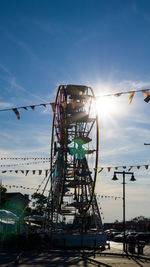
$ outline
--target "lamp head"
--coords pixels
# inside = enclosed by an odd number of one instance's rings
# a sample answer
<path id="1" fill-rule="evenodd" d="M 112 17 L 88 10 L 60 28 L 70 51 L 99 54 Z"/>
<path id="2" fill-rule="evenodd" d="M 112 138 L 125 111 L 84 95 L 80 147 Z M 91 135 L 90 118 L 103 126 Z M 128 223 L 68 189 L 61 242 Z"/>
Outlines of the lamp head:
<path id="1" fill-rule="evenodd" d="M 133 173 L 132 174 L 130 181 L 134 181 L 132 182 L 136 181 L 136 180 Z"/>
<path id="2" fill-rule="evenodd" d="M 114 171 L 114 175 L 112 179 L 113 181 L 117 181 L 118 179 L 115 172 Z"/>

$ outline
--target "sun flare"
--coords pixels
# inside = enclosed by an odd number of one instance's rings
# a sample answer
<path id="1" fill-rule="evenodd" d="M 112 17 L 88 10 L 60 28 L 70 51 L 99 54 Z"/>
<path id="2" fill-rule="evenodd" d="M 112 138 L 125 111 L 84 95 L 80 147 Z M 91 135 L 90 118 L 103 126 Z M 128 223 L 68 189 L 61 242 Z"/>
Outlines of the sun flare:
<path id="1" fill-rule="evenodd" d="M 117 112 L 117 108 L 116 103 L 113 98 L 109 97 L 100 97 L 100 98 L 96 100 L 96 105 L 98 114 L 101 118 L 105 118 L 104 119 L 112 116 Z"/>

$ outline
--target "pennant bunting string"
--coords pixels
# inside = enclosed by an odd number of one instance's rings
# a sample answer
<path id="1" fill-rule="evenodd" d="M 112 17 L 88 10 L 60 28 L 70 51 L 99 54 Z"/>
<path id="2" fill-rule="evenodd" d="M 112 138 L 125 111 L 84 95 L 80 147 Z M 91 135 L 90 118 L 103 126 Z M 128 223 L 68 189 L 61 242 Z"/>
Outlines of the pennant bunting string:
<path id="1" fill-rule="evenodd" d="M 122 92 L 111 94 L 109 94 L 101 96 L 96 96 L 95 99 L 103 97 L 115 96 L 118 97 L 125 94 L 129 94 L 129 103 L 131 103 L 134 95 L 135 93 L 142 92 L 145 98 L 144 101 L 148 103 L 150 99 L 150 93 L 149 91 L 150 89 L 141 89 L 139 90 L 135 90 Z M 4 109 L 0 109 L 0 112 L 4 111 L 8 111 L 12 110 L 15 114 L 16 115 L 18 120 L 20 120 L 20 115 L 18 110 L 21 109 L 28 110 L 28 108 L 32 108 L 30 109 L 35 110 L 35 107 L 41 106 L 46 107 L 47 105 L 51 105 L 53 112 L 56 112 L 56 105 L 60 105 L 59 101 L 58 104 L 54 103 L 44 103 L 32 105 L 23 106 L 19 107 L 8 108 Z M 61 103 L 65 109 L 67 107 L 67 103 L 65 101 L 64 103 Z M 71 104 L 73 105 L 72 101 Z"/>
<path id="2" fill-rule="evenodd" d="M 23 158 L 17 157 L 11 157 L 7 158 L 5 157 L 1 157 L 0 160 L 50 160 L 50 158 L 44 157 L 46 158 L 42 157 L 30 157 L 32 158 L 26 157 L 21 157 Z"/>

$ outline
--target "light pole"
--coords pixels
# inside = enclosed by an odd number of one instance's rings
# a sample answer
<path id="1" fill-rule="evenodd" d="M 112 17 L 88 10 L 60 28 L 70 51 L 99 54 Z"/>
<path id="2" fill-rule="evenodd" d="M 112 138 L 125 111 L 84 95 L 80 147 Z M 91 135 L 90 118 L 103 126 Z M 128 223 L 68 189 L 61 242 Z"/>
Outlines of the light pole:
<path id="1" fill-rule="evenodd" d="M 114 181 L 118 180 L 117 176 L 115 175 L 118 174 L 122 174 L 123 176 L 123 231 L 124 235 L 123 242 L 123 251 L 126 252 L 125 243 L 125 237 L 126 227 L 125 212 L 125 175 L 128 174 L 126 175 L 130 174 L 131 176 L 130 182 L 131 181 L 136 181 L 135 176 L 134 178 L 134 174 L 133 172 L 129 172 L 121 171 L 123 172 L 116 171 L 118 172 L 114 172 L 114 175 L 112 179 Z"/>

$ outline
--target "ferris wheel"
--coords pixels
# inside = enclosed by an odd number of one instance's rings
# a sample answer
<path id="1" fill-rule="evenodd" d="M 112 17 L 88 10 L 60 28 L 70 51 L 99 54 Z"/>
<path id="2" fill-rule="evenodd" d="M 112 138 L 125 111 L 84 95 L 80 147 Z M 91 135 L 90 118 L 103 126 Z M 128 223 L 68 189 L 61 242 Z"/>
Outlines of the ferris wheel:
<path id="1" fill-rule="evenodd" d="M 69 216 L 73 217 L 73 223 L 83 222 L 83 218 L 87 218 L 91 212 L 94 218 L 95 227 L 102 228 L 102 222 L 98 206 L 95 195 L 95 188 L 97 176 L 99 141 L 99 134 L 98 119 L 95 110 L 95 97 L 93 89 L 87 86 L 73 85 L 60 85 L 57 91 L 55 101 L 53 108 L 53 118 L 51 140 L 51 160 L 50 164 L 51 176 L 51 186 L 50 195 L 52 207 L 51 220 L 55 223 L 52 225 L 56 225 L 60 216 Z"/>

